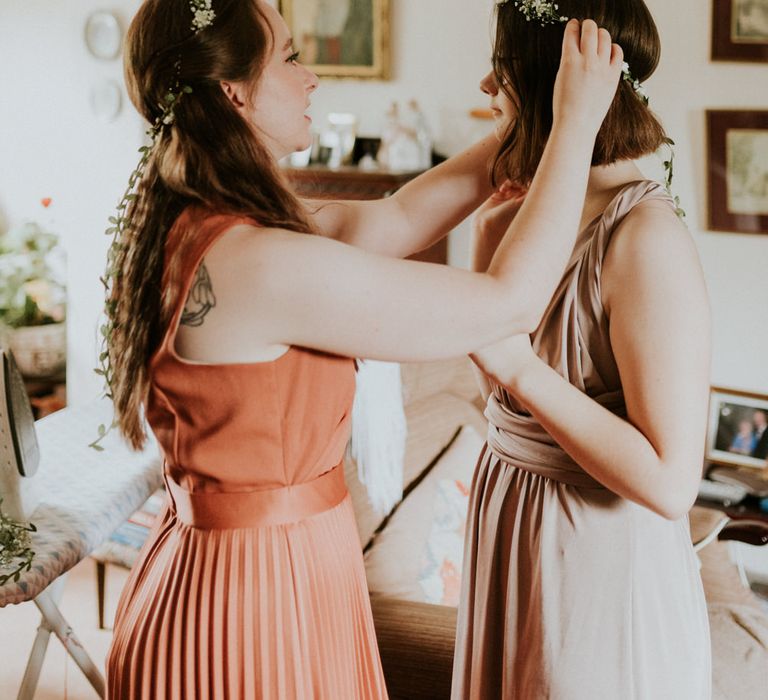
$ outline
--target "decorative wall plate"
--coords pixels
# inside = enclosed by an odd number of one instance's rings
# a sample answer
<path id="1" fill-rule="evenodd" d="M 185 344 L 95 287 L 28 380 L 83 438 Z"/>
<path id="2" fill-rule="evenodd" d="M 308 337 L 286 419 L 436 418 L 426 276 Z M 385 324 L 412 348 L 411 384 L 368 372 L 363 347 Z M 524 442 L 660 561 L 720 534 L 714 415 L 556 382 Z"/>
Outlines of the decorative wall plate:
<path id="1" fill-rule="evenodd" d="M 92 113 L 101 120 L 105 122 L 110 122 L 115 120 L 121 111 L 122 101 L 122 94 L 120 86 L 116 81 L 106 79 L 99 82 L 91 87 L 90 94 L 90 102 Z"/>
<path id="2" fill-rule="evenodd" d="M 122 31 L 119 21 L 113 13 L 106 11 L 97 11 L 90 14 L 86 22 L 85 31 L 85 42 L 89 52 L 96 58 L 108 60 L 116 58 L 120 53 L 122 37 Z"/>

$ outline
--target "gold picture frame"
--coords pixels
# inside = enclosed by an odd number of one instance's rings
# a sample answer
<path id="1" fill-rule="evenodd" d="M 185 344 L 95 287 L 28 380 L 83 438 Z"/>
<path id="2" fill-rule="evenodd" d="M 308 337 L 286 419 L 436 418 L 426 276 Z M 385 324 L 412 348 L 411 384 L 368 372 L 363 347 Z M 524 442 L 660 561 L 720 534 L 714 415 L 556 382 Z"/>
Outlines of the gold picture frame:
<path id="1" fill-rule="evenodd" d="M 768 467 L 768 395 L 749 392 L 721 387 L 711 387 L 707 441 L 705 458 L 709 463 L 730 466 L 764 469 Z"/>
<path id="2" fill-rule="evenodd" d="M 300 52 L 300 62 L 319 76 L 380 80 L 388 80 L 390 75 L 390 0 L 280 0 L 280 10 L 293 36 L 295 48 Z"/>

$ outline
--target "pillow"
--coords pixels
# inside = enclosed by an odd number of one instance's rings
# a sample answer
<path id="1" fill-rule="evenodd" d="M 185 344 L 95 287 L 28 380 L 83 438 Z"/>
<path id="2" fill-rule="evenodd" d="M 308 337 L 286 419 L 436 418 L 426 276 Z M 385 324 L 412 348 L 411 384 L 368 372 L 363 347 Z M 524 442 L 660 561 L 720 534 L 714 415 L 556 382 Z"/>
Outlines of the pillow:
<path id="1" fill-rule="evenodd" d="M 458 479 L 441 479 L 438 483 L 435 499 L 434 516 L 430 533 L 421 558 L 419 581 L 425 597 L 425 602 L 456 607 L 459 601 L 460 587 L 467 514 L 470 490 L 468 485 Z"/>
<path id="2" fill-rule="evenodd" d="M 408 488 L 433 462 L 452 440 L 461 426 L 466 424 L 474 426 L 484 434 L 487 425 L 482 413 L 470 402 L 448 393 L 439 393 L 411 403 L 405 406 L 407 429 L 406 446 L 404 461 L 404 488 Z M 387 515 L 375 512 L 369 503 L 366 489 L 357 478 L 357 464 L 348 455 L 345 460 L 345 476 L 355 512 L 361 545 L 366 546 Z"/>
<path id="3" fill-rule="evenodd" d="M 766 667 L 768 667 L 768 617 L 763 613 L 748 606 L 721 604 L 708 605 L 712 645 L 713 679 L 713 700 L 726 700 L 730 698 L 754 698 L 765 697 L 766 679 Z"/>
<path id="4" fill-rule="evenodd" d="M 139 554 L 153 527 L 160 512 L 167 503 L 166 491 L 162 488 L 154 492 L 138 511 L 134 513 L 99 547 L 90 555 L 95 559 L 102 562 L 115 564 L 131 569 L 136 562 Z"/>
<path id="5" fill-rule="evenodd" d="M 469 488 L 476 463 L 484 441 L 473 427 L 464 425 L 454 441 L 423 480 L 395 510 L 386 526 L 375 538 L 365 557 L 366 570 L 370 592 L 418 602 L 457 602 L 463 549 L 463 543 Z"/>

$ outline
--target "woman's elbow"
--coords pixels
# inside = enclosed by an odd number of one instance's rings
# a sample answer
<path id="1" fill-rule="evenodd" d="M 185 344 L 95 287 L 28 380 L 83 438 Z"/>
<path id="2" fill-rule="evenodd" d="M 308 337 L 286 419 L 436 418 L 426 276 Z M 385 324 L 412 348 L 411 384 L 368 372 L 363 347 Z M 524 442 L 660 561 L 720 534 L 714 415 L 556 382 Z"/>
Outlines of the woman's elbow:
<path id="1" fill-rule="evenodd" d="M 695 498 L 684 503 L 664 504 L 660 504 L 653 508 L 652 509 L 660 516 L 665 519 L 673 522 L 679 520 L 687 515 L 694 503 Z"/>
<path id="2" fill-rule="evenodd" d="M 671 521 L 676 521 L 686 516 L 693 506 L 698 495 L 698 488 L 699 478 L 687 480 L 689 483 L 681 484 L 679 483 L 671 485 L 662 493 L 657 494 L 652 503 L 648 504 L 651 509 L 660 516 Z"/>
<path id="3" fill-rule="evenodd" d="M 491 272 L 483 273 L 492 286 L 487 298 L 487 309 L 496 319 L 496 329 L 503 329 L 507 337 L 517 335 L 534 333 L 540 324 L 549 303 L 549 298 L 538 299 L 533 296 L 529 287 L 524 284 L 519 278 L 512 280 L 506 280 Z"/>
<path id="4" fill-rule="evenodd" d="M 533 309 L 526 305 L 522 305 L 520 308 L 511 310 L 511 314 L 507 321 L 508 335 L 511 336 L 524 334 L 529 335 L 533 334 L 537 329 L 540 324 L 543 314 L 543 310 Z"/>

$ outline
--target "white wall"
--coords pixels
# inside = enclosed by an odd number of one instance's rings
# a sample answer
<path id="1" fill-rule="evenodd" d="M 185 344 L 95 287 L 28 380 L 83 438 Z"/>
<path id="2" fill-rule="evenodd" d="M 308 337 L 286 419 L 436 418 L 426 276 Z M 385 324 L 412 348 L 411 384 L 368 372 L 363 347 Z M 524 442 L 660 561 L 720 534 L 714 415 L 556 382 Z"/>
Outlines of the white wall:
<path id="1" fill-rule="evenodd" d="M 768 235 L 746 235 L 706 232 L 706 139 L 704 110 L 712 108 L 768 109 L 768 64 L 746 64 L 713 62 L 709 60 L 711 28 L 711 3 L 700 0 L 646 0 L 659 25 L 663 48 L 662 62 L 657 75 L 648 83 L 653 103 L 678 146 L 676 188 L 684 201 L 690 227 L 695 234 L 708 282 L 712 303 L 714 326 L 713 384 L 768 393 L 768 312 L 765 307 L 768 296 Z"/>
<path id="2" fill-rule="evenodd" d="M 101 78 L 121 79 L 121 61 L 102 62 L 88 56 L 82 38 L 86 16 L 94 9 L 113 8 L 127 21 L 139 0 L 124 0 L 105 5 L 102 0 L 0 0 L 0 224 L 35 218 L 49 223 L 65 237 L 70 266 L 69 367 L 69 398 L 76 403 L 98 393 L 100 383 L 93 373 L 97 318 L 102 303 L 99 281 L 107 239 L 101 232 L 134 163 L 143 128 L 131 106 L 126 104 L 117 122 L 104 125 L 90 113 L 88 91 Z M 705 232 L 705 107 L 768 107 L 768 64 L 716 64 L 709 62 L 710 5 L 699 0 L 647 0 L 660 26 L 664 47 L 661 68 L 648 85 L 654 107 L 678 143 L 677 190 L 684 201 L 709 282 L 715 322 L 713 382 L 768 393 L 768 325 L 764 308 L 768 292 L 768 237 Z M 490 42 L 489 17 L 492 0 L 392 0 L 393 81 L 325 80 L 312 99 L 316 125 L 332 110 L 357 112 L 363 134 L 378 134 L 384 112 L 391 99 L 419 98 L 433 128 L 438 148 L 450 154 L 482 135 L 488 127 L 467 117 L 469 108 L 487 104 L 476 84 L 489 66 Z M 466 261 L 466 226 L 452 243 L 451 260 L 460 264 Z M 50 195 L 55 203 L 44 212 L 38 200 Z M 658 169 L 651 161 L 648 172 Z"/>
<path id="3" fill-rule="evenodd" d="M 107 220 L 138 157 L 136 153 L 143 134 L 142 123 L 125 97 L 121 115 L 112 123 L 104 123 L 92 114 L 89 104 L 89 91 L 103 79 L 114 79 L 122 85 L 122 60 L 101 61 L 89 56 L 83 40 L 85 20 L 92 11 L 106 7 L 102 0 L 0 0 L 0 221 L 12 225 L 26 219 L 39 220 L 63 236 L 68 256 L 68 394 L 71 402 L 79 402 L 98 395 L 102 383 L 92 370 L 96 365 L 98 315 L 104 303 L 99 277 L 103 271 L 108 239 L 103 233 Z M 122 17 L 124 26 L 139 4 L 138 0 L 123 0 L 110 6 Z M 43 196 L 54 200 L 47 211 L 39 204 Z"/>
<path id="4" fill-rule="evenodd" d="M 711 62 L 709 56 L 712 21 L 709 1 L 702 13 L 702 0 L 646 0 L 659 25 L 664 51 L 658 75 L 649 82 L 654 107 L 662 116 L 670 134 L 678 143 L 678 180 L 676 188 L 684 201 L 690 228 L 694 232 L 708 283 L 713 313 L 713 384 L 768 394 L 768 312 L 765 307 L 768 296 L 768 236 L 706 232 L 706 153 L 705 110 L 715 108 L 768 109 L 768 64 Z M 768 582 L 768 551 L 739 543 L 732 543 L 753 578 Z"/>

